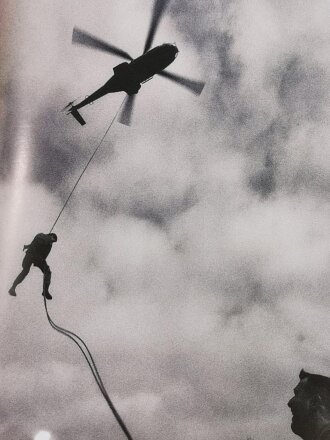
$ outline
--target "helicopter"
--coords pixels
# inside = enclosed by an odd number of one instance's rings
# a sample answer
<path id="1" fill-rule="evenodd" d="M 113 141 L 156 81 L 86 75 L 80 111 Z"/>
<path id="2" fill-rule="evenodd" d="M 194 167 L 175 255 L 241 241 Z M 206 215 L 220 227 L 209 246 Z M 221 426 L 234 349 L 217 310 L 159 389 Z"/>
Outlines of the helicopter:
<path id="1" fill-rule="evenodd" d="M 114 75 L 102 86 L 76 105 L 73 100 L 63 110 L 72 115 L 81 125 L 87 124 L 78 110 L 109 93 L 125 91 L 128 96 L 125 102 L 119 118 L 119 122 L 130 126 L 135 98 L 142 84 L 150 80 L 157 74 L 185 87 L 197 95 L 201 93 L 204 87 L 205 83 L 199 81 L 195 81 L 163 70 L 167 67 L 174 61 L 179 51 L 175 44 L 168 43 L 152 48 L 152 43 L 162 15 L 169 0 L 155 0 L 151 21 L 142 55 L 134 59 L 126 52 L 76 27 L 73 30 L 72 43 L 77 44 L 118 56 L 131 62 L 124 62 L 118 65 L 113 68 Z"/>

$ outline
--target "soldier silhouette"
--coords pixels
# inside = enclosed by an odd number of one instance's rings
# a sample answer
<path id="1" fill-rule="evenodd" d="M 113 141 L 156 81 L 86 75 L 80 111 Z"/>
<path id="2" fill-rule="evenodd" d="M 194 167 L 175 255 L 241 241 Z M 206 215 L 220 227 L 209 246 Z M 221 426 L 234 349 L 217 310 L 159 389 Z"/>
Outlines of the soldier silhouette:
<path id="1" fill-rule="evenodd" d="M 24 245 L 23 251 L 27 250 L 24 258 L 22 264 L 23 269 L 17 277 L 9 291 L 10 296 L 16 296 L 16 286 L 22 282 L 28 274 L 32 265 L 36 266 L 42 271 L 44 276 L 43 283 L 43 290 L 42 294 L 47 299 L 51 301 L 52 297 L 48 290 L 51 280 L 51 272 L 46 260 L 51 250 L 53 243 L 57 241 L 57 235 L 53 233 L 46 234 L 41 233 L 37 234 L 29 245 Z"/>
<path id="2" fill-rule="evenodd" d="M 304 440 L 330 440 L 330 378 L 321 375 L 313 374 L 301 370 L 299 375 L 300 381 L 294 390 L 294 395 L 288 403 L 293 415 L 292 419 L 291 428 L 293 432 Z"/>

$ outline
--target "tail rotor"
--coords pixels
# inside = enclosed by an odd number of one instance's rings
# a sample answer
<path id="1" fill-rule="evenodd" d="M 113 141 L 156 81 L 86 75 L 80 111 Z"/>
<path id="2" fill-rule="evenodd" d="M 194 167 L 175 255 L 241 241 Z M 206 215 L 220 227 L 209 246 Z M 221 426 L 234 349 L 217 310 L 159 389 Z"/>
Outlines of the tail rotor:
<path id="1" fill-rule="evenodd" d="M 74 101 L 75 102 L 77 101 L 75 100 L 70 102 L 61 110 L 63 111 L 67 114 L 65 115 L 69 115 L 71 114 L 79 123 L 79 124 L 83 126 L 87 123 L 85 121 L 74 105 Z"/>

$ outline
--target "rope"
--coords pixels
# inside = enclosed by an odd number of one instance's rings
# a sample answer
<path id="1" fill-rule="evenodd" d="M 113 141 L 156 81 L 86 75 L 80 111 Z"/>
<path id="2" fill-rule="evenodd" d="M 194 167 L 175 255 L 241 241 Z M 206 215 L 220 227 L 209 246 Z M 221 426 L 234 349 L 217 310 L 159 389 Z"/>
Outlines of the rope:
<path id="1" fill-rule="evenodd" d="M 48 321 L 52 328 L 71 339 L 79 348 L 86 360 L 96 382 L 103 396 L 111 410 L 115 418 L 128 440 L 133 440 L 133 439 L 126 426 L 111 400 L 106 390 L 92 355 L 85 342 L 76 334 L 55 324 L 48 312 L 46 299 L 44 295 L 44 305 Z M 81 179 L 107 135 L 120 111 L 124 103 L 126 98 L 124 98 L 114 117 L 110 123 L 99 143 L 93 152 L 80 174 L 65 202 L 54 222 L 49 233 L 52 232 L 62 214 Z"/>
<path id="2" fill-rule="evenodd" d="M 53 230 L 69 201 L 72 195 L 79 183 L 82 177 L 89 165 L 93 159 L 96 153 L 102 144 L 109 131 L 113 124 L 123 105 L 126 98 L 127 97 L 125 97 L 122 102 L 117 111 L 114 117 L 110 123 L 103 136 L 101 140 L 90 157 L 78 178 L 71 191 L 65 202 L 56 219 L 52 227 L 51 228 L 49 233 L 51 233 Z"/>
<path id="3" fill-rule="evenodd" d="M 49 314 L 47 307 L 47 301 L 44 295 L 44 304 L 47 317 L 48 321 L 53 329 L 66 336 L 74 342 L 78 347 L 82 353 L 86 360 L 90 369 L 99 388 L 103 396 L 117 421 L 128 440 L 133 440 L 133 439 L 126 426 L 115 407 L 110 398 L 105 388 L 102 380 L 100 376 L 93 357 L 86 344 L 79 336 L 72 332 L 61 327 L 54 323 Z M 84 348 L 86 351 L 85 353 Z"/>

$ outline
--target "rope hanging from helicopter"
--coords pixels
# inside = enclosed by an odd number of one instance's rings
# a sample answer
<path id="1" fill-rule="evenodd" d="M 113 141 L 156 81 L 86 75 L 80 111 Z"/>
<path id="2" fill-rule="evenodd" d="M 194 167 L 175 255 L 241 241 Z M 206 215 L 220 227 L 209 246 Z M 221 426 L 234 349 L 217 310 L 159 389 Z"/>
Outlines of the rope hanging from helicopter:
<path id="1" fill-rule="evenodd" d="M 107 392 L 92 355 L 85 342 L 76 334 L 55 324 L 48 312 L 46 299 L 44 296 L 44 302 L 45 310 L 48 321 L 52 328 L 70 339 L 78 346 L 84 357 L 102 394 L 124 434 L 128 440 L 133 440 L 132 437 L 110 398 Z M 123 100 L 116 113 L 106 130 L 100 141 L 96 147 L 82 170 L 63 205 L 50 230 L 50 234 L 52 232 L 68 203 L 89 165 L 105 139 L 118 115 L 126 99 L 126 96 Z"/>
<path id="2" fill-rule="evenodd" d="M 125 97 L 119 107 L 115 115 L 106 130 L 100 141 L 94 150 L 86 164 L 82 170 L 63 205 L 52 226 L 49 232 L 50 233 L 52 232 L 68 203 L 88 167 L 92 161 L 95 155 L 101 146 L 117 117 L 127 97 Z"/>

